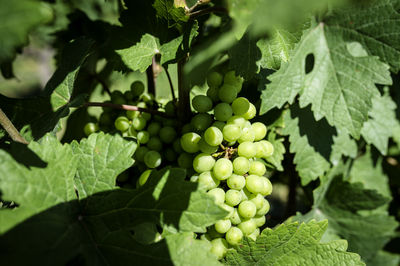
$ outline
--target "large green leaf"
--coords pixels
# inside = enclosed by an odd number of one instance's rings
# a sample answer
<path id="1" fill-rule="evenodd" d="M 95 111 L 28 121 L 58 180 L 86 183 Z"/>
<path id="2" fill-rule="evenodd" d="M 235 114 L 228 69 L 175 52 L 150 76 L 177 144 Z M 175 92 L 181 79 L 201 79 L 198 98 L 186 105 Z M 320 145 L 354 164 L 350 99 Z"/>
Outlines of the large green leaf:
<path id="1" fill-rule="evenodd" d="M 316 120 L 325 117 L 330 125 L 347 130 L 354 138 L 359 138 L 363 123 L 367 120 L 369 112 L 372 106 L 371 99 L 378 91 L 374 83 L 385 84 L 391 84 L 390 74 L 387 66 L 374 57 L 363 54 L 358 50 L 354 53 L 353 45 L 345 42 L 337 33 L 331 32 L 329 27 L 320 24 L 305 34 L 295 51 L 290 62 L 282 66 L 280 70 L 269 77 L 272 82 L 262 93 L 262 99 L 261 114 L 275 107 L 280 108 L 286 102 L 292 103 L 298 94 L 301 108 L 311 104 Z M 311 70 L 306 74 L 306 58 L 313 59 Z"/>
<path id="2" fill-rule="evenodd" d="M 181 23 L 186 22 L 189 18 L 186 14 L 184 8 L 180 7 L 176 7 L 174 3 L 174 0 L 155 0 L 154 4 L 153 5 L 157 12 L 157 16 L 161 17 L 167 20 L 169 25 L 173 26 L 178 23 L 178 24 Z"/>
<path id="3" fill-rule="evenodd" d="M 343 240 L 334 241 L 327 243 L 320 243 L 321 238 L 328 226 L 328 220 L 319 222 L 311 221 L 307 223 L 298 224 L 298 223 L 283 224 L 273 229 L 268 228 L 264 230 L 254 243 L 251 239 L 245 238 L 244 242 L 235 250 L 228 252 L 225 262 L 228 265 L 236 265 L 240 266 L 247 265 L 326 265 L 365 265 L 357 254 L 346 252 L 347 246 L 347 242 Z"/>

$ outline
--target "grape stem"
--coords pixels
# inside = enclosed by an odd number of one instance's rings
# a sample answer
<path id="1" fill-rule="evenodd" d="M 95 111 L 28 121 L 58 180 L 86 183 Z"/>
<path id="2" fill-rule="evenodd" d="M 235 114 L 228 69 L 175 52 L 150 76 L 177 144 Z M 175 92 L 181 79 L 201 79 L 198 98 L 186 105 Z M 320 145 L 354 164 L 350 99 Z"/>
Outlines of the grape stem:
<path id="1" fill-rule="evenodd" d="M 194 19 L 200 16 L 205 15 L 211 13 L 226 13 L 228 12 L 226 8 L 222 7 L 217 7 L 213 6 L 215 7 L 211 7 L 203 9 L 197 11 L 191 12 L 189 14 L 190 19 Z"/>
<path id="2" fill-rule="evenodd" d="M 163 117 L 169 118 L 173 118 L 174 116 L 169 115 L 164 112 L 163 112 L 156 110 L 144 108 L 136 106 L 121 104 L 123 105 L 110 103 L 100 102 L 88 102 L 83 105 L 83 107 L 107 107 L 115 109 L 120 109 L 130 111 L 136 111 L 149 113 Z"/>
<path id="3" fill-rule="evenodd" d="M 148 93 L 150 93 L 154 95 L 155 97 L 156 83 L 156 78 L 157 78 L 155 70 L 156 64 L 155 56 L 154 58 L 153 56 L 152 63 L 146 70 L 147 77 Z"/>
<path id="4" fill-rule="evenodd" d="M 164 68 L 167 76 L 170 87 L 173 100 L 173 102 L 176 102 L 176 98 L 174 89 L 171 77 L 168 71 L 168 68 Z"/>
<path id="5" fill-rule="evenodd" d="M 211 1 L 207 0 L 198 0 L 194 5 L 187 10 L 187 13 L 190 13 L 198 7 L 204 4 L 206 4 Z"/>
<path id="6" fill-rule="evenodd" d="M 13 141 L 18 142 L 25 144 L 28 144 L 28 141 L 26 141 L 6 115 L 0 108 L 0 123 L 9 135 Z"/>

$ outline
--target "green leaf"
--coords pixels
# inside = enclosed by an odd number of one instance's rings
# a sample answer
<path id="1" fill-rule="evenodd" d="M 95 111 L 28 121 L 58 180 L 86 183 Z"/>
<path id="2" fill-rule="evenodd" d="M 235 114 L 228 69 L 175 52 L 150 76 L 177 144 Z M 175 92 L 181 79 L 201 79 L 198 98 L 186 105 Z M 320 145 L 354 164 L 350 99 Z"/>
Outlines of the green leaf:
<path id="1" fill-rule="evenodd" d="M 185 14 L 185 9 L 181 7 L 175 7 L 174 2 L 174 0 L 155 0 L 153 6 L 156 10 L 157 12 L 157 16 L 163 18 L 167 20 L 169 26 L 174 26 L 177 22 L 178 24 L 180 23 L 188 21 L 189 17 Z"/>
<path id="2" fill-rule="evenodd" d="M 71 144 L 73 152 L 78 159 L 78 166 L 75 181 L 76 188 L 80 199 L 87 197 L 96 193 L 116 188 L 116 177 L 122 172 L 131 166 L 134 162 L 132 158 L 131 158 L 137 146 L 137 144 L 132 140 L 126 140 L 118 135 L 105 135 L 103 132 L 98 134 L 91 134 L 88 139 L 84 139 L 79 143 L 75 141 Z"/>
<path id="3" fill-rule="evenodd" d="M 377 190 L 367 189 L 360 183 L 350 183 L 342 180 L 344 173 L 348 171 L 343 165 L 339 165 L 330 171 L 328 175 L 321 179 L 321 185 L 314 192 L 314 204 L 310 212 L 302 216 L 297 215 L 296 219 L 302 221 L 307 221 L 313 219 L 322 220 L 329 219 L 329 227 L 323 239 L 330 240 L 339 237 L 345 238 L 349 243 L 349 250 L 360 254 L 364 261 L 368 262 L 373 259 L 379 250 L 383 248 L 393 235 L 398 224 L 393 217 L 389 216 L 386 211 L 381 209 L 390 199 L 380 194 Z"/>
<path id="4" fill-rule="evenodd" d="M 274 151 L 273 155 L 266 158 L 266 161 L 272 164 L 278 171 L 282 171 L 284 170 L 282 164 L 283 158 L 284 160 L 284 155 L 286 151 L 284 144 L 283 145 L 284 138 L 277 138 L 276 134 L 274 131 L 270 131 L 268 134 L 267 140 L 272 143 L 274 147 Z"/>
<path id="5" fill-rule="evenodd" d="M 31 0 L 23 0 L 12 2 L 5 0 L 0 0 L 0 6 L 2 7 L 0 11 L 0 23 L 1 27 L 0 34 L 0 63 L 2 63 L 13 58 L 17 48 L 28 42 L 28 33 L 37 26 L 50 20 L 52 16 L 50 8 L 46 4 Z"/>
<path id="6" fill-rule="evenodd" d="M 15 209 L 4 209 L 0 211 L 0 233 L 3 233 L 31 216 L 39 213 L 53 206 L 76 198 L 73 184 L 73 180 L 77 166 L 77 158 L 73 154 L 71 148 L 67 145 L 61 145 L 55 137 L 48 135 L 43 138 L 41 143 L 31 142 L 28 149 L 21 145 L 15 153 L 22 157 L 18 160 L 28 160 L 26 165 L 20 164 L 14 160 L 12 155 L 0 149 L 0 188 L 2 199 L 6 201 L 13 201 L 20 205 Z M 32 155 L 34 151 L 38 157 Z"/>
<path id="7" fill-rule="evenodd" d="M 333 34 L 329 27 L 320 24 L 305 34 L 294 52 L 291 60 L 288 64 L 284 64 L 280 69 L 268 78 L 272 81 L 263 92 L 262 97 L 261 114 L 275 107 L 281 108 L 286 102 L 293 103 L 296 96 L 300 95 L 299 99 L 301 108 L 311 104 L 316 120 L 325 117 L 330 125 L 346 130 L 355 138 L 359 138 L 362 126 L 368 117 L 368 113 L 372 107 L 371 99 L 378 91 L 374 83 L 391 84 L 391 80 L 387 65 L 379 61 L 376 57 L 351 54 L 347 43 L 337 34 Z M 306 74 L 306 60 L 314 58 L 309 63 L 312 69 Z"/>
<path id="8" fill-rule="evenodd" d="M 369 4 L 347 8 L 341 8 L 323 21 L 330 27 L 332 34 L 343 36 L 344 40 L 349 41 L 357 41 L 361 43 L 370 54 L 378 56 L 384 62 L 390 65 L 394 72 L 400 71 L 400 63 L 398 59 L 400 56 L 400 44 L 398 40 L 400 37 L 400 27 L 399 23 L 400 15 L 396 9 L 397 0 L 376 0 Z"/>
<path id="9" fill-rule="evenodd" d="M 325 220 L 320 222 L 312 221 L 305 223 L 297 224 L 299 223 L 283 224 L 273 229 L 268 228 L 264 230 L 255 242 L 246 237 L 243 244 L 239 246 L 237 250 L 229 251 L 224 262 L 228 265 L 308 265 L 365 265 L 357 254 L 346 252 L 347 246 L 347 242 L 343 240 L 335 241 L 327 243 L 320 243 L 321 238 L 329 223 Z"/>
<path id="10" fill-rule="evenodd" d="M 382 97 L 379 93 L 372 98 L 372 108 L 369 113 L 370 119 L 364 123 L 363 128 L 362 126 L 361 134 L 368 144 L 372 144 L 382 153 L 380 154 L 386 155 L 387 153 L 389 138 L 393 136 L 393 130 L 398 124 L 395 111 L 396 105 L 393 101 L 388 93 L 386 93 Z"/>

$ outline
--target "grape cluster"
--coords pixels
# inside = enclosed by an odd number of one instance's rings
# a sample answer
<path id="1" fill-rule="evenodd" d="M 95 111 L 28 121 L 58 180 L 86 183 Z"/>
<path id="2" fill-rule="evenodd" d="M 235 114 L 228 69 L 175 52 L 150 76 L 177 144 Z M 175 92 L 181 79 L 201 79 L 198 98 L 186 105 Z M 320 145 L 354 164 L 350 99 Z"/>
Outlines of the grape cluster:
<path id="1" fill-rule="evenodd" d="M 244 97 L 237 97 L 242 87 L 243 80 L 231 71 L 223 76 L 215 71 L 209 74 L 207 81 L 209 88 L 206 95 L 195 96 L 192 101 L 193 108 L 196 112 L 187 128 L 193 130 L 184 133 L 180 140 L 181 147 L 185 151 L 180 156 L 190 159 L 193 154 L 192 167 L 196 173 L 191 176 L 191 181 L 198 182 L 200 187 L 215 199 L 215 202 L 219 204 L 229 212 L 228 217 L 215 223 L 202 238 L 209 240 L 212 244 L 212 250 L 219 258 L 223 258 L 229 245 L 233 246 L 240 243 L 244 235 L 255 240 L 260 233 L 259 227 L 263 226 L 266 220 L 265 215 L 270 209 L 269 203 L 264 197 L 272 193 L 272 185 L 268 178 L 264 177 L 267 169 L 262 159 L 271 156 L 274 151 L 273 145 L 265 139 L 268 128 L 262 123 L 249 121 L 256 116 L 256 107 Z"/>

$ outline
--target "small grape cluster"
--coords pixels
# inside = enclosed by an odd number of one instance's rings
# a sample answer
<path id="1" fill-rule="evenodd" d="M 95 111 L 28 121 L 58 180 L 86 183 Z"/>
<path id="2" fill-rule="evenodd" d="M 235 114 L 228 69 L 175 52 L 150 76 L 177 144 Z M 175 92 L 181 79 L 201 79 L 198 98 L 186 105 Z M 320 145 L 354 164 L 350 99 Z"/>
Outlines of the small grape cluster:
<path id="1" fill-rule="evenodd" d="M 181 146 L 185 153 L 180 154 L 190 161 L 192 154 L 196 154 L 191 164 L 196 173 L 191 176 L 191 181 L 198 182 L 200 187 L 210 195 L 214 197 L 215 201 L 229 212 L 229 216 L 208 228 L 207 233 L 201 237 L 212 242 L 212 251 L 220 259 L 224 257 L 229 245 L 233 246 L 240 243 L 244 235 L 255 240 L 260 233 L 259 227 L 263 226 L 266 221 L 265 215 L 270 209 L 269 203 L 264 197 L 272 193 L 272 185 L 268 178 L 264 177 L 267 169 L 262 158 L 266 158 L 272 155 L 274 151 L 273 145 L 265 139 L 268 128 L 262 123 L 249 121 L 256 116 L 256 107 L 244 97 L 237 97 L 242 87 L 243 80 L 231 71 L 223 76 L 215 71 L 209 75 L 207 80 L 209 87 L 206 95 L 195 96 L 192 101 L 193 108 L 198 112 L 192 119 L 190 125 L 193 131 L 184 133 L 180 140 Z"/>

